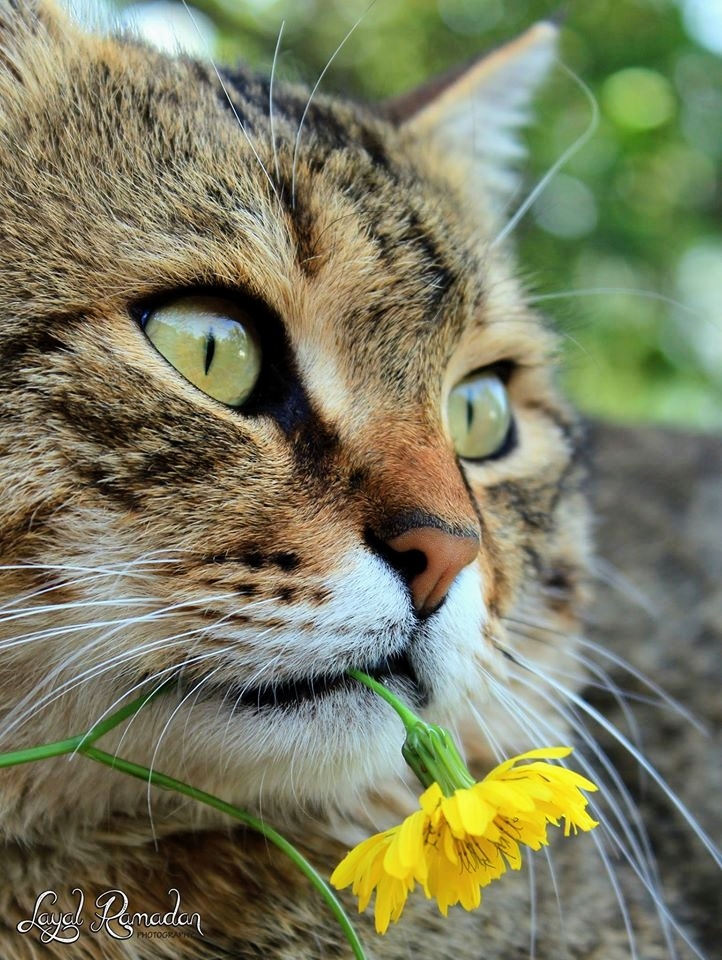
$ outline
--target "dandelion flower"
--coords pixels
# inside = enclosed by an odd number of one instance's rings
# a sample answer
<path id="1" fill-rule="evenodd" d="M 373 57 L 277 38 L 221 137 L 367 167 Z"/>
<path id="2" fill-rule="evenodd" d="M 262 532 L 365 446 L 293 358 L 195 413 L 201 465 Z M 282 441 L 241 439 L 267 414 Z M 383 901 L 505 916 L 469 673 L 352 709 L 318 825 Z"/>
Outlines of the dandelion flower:
<path id="1" fill-rule="evenodd" d="M 548 762 L 570 755 L 570 747 L 554 747 L 527 752 L 498 765 L 482 781 L 456 789 L 446 796 L 437 782 L 432 783 L 420 797 L 420 807 L 399 825 L 363 841 L 344 858 L 331 877 L 331 884 L 340 890 L 350 885 L 359 902 L 359 912 L 365 911 L 375 890 L 375 923 L 377 932 L 383 933 L 400 917 L 408 895 L 419 884 L 428 898 L 435 899 L 442 914 L 446 917 L 449 907 L 459 903 L 467 911 L 479 907 L 482 888 L 503 875 L 508 868 L 518 870 L 522 862 L 520 844 L 537 850 L 547 842 L 547 827 L 564 821 L 564 833 L 587 831 L 598 825 L 586 811 L 587 799 L 581 791 L 595 791 L 596 786 L 578 773 Z"/>
<path id="2" fill-rule="evenodd" d="M 422 720 L 382 684 L 357 670 L 348 674 L 382 697 L 397 713 L 407 729 L 402 754 L 425 788 L 418 809 L 397 826 L 368 838 L 348 853 L 334 871 L 329 882 L 339 890 L 350 886 L 359 900 L 359 913 L 365 910 L 375 892 L 375 922 L 377 933 L 385 933 L 390 923 L 399 920 L 409 894 L 420 884 L 427 898 L 435 899 L 442 914 L 446 917 L 449 907 L 458 904 L 469 911 L 481 904 L 481 889 L 510 869 L 518 870 L 522 863 L 520 844 L 536 850 L 547 843 L 547 827 L 564 821 L 564 836 L 598 826 L 586 810 L 588 800 L 581 791 L 597 791 L 596 785 L 578 773 L 548 761 L 560 760 L 572 753 L 571 747 L 552 747 L 532 750 L 500 763 L 481 782 L 475 782 L 447 730 Z"/>

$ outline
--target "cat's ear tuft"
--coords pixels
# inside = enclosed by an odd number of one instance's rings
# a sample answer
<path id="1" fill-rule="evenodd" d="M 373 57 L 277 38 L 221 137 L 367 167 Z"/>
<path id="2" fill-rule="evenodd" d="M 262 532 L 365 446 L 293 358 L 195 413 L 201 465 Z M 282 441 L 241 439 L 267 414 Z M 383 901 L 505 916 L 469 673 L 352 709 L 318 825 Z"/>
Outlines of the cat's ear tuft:
<path id="1" fill-rule="evenodd" d="M 418 142 L 435 143 L 456 166 L 462 165 L 470 189 L 477 198 L 480 192 L 485 195 L 491 212 L 497 215 L 502 214 L 518 185 L 518 166 L 525 153 L 519 137 L 520 128 L 529 122 L 532 99 L 555 59 L 558 31 L 552 23 L 541 21 L 515 40 L 468 65 L 442 77 L 413 92 L 386 102 L 384 106 L 386 117 Z"/>

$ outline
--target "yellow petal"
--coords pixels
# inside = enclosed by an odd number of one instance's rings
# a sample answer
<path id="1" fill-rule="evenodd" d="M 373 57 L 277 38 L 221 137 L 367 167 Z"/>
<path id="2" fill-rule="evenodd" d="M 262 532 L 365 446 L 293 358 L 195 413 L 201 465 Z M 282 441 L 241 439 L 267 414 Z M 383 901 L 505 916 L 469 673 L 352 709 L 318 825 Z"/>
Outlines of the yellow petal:
<path id="1" fill-rule="evenodd" d="M 459 865 L 459 844 L 455 839 L 452 829 L 443 829 L 440 835 L 440 841 L 436 845 L 436 851 L 445 858 L 447 862 L 455 866 Z"/>
<path id="2" fill-rule="evenodd" d="M 403 882 L 395 878 L 384 876 L 379 883 L 377 891 L 374 910 L 375 924 L 376 931 L 380 934 L 385 933 L 391 921 L 396 922 L 400 917 L 408 895 L 409 889 Z"/>
<path id="3" fill-rule="evenodd" d="M 497 780 L 492 782 L 484 781 L 477 785 L 478 791 L 494 809 L 512 815 L 518 811 L 532 811 L 535 806 L 534 801 L 529 796 L 523 785 L 523 780 L 512 783 Z"/>
<path id="4" fill-rule="evenodd" d="M 472 787 L 468 789 L 460 789 L 455 791 L 454 795 L 443 799 L 441 805 L 443 813 L 455 835 L 460 838 L 466 835 L 478 836 L 483 834 L 496 813 L 496 809 L 481 792 Z"/>
<path id="5" fill-rule="evenodd" d="M 424 830 L 428 820 L 423 810 L 419 810 L 407 817 L 397 830 L 385 854 L 383 861 L 384 870 L 391 875 L 399 879 L 404 879 L 411 874 L 421 880 L 425 876 L 426 868 L 423 856 Z"/>
<path id="6" fill-rule="evenodd" d="M 377 834 L 362 842 L 354 848 L 345 856 L 332 873 L 330 880 L 331 884 L 337 889 L 342 889 L 354 881 L 358 871 L 365 868 L 365 863 L 383 849 L 382 839 L 387 834 Z"/>
<path id="7" fill-rule="evenodd" d="M 437 783 L 432 783 L 430 787 L 423 793 L 419 799 L 420 806 L 430 819 L 437 812 L 443 797 L 441 789 Z"/>
<path id="8" fill-rule="evenodd" d="M 560 759 L 572 754 L 572 747 L 559 746 L 561 747 L 538 748 L 516 756 L 505 761 L 500 764 L 487 774 L 484 780 L 494 779 L 505 773 L 521 761 L 544 759 Z"/>

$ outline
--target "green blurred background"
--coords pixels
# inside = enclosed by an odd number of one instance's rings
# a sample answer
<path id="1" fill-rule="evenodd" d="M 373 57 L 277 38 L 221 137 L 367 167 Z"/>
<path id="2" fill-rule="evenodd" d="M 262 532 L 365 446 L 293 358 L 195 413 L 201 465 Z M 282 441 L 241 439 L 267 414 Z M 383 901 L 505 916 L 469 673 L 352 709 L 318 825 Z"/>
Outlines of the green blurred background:
<path id="1" fill-rule="evenodd" d="M 268 71 L 282 21 L 284 28 L 277 75 L 313 83 L 350 28 L 361 19 L 326 73 L 322 89 L 373 99 L 397 93 L 516 35 L 537 20 L 550 16 L 562 22 L 561 60 L 589 85 L 599 106 L 600 122 L 591 141 L 578 150 L 549 185 L 515 231 L 525 276 L 541 307 L 565 334 L 567 387 L 581 409 L 619 420 L 651 420 L 717 430 L 722 429 L 722 184 L 722 0 L 580 0 L 565 4 L 543 0 L 296 0 L 194 0 L 194 24 L 182 2 L 127 3 L 106 1 L 160 45 L 180 43 L 228 63 L 240 58 Z M 529 131 L 528 191 L 590 124 L 591 106 L 580 86 L 563 69 L 556 69 L 538 104 L 538 122 Z"/>

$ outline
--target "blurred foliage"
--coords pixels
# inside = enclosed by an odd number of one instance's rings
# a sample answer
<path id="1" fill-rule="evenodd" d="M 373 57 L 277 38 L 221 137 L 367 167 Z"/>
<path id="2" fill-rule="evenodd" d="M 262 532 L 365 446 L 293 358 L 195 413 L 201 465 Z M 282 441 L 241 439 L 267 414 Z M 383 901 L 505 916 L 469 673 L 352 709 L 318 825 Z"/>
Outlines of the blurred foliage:
<path id="1" fill-rule="evenodd" d="M 580 148 L 551 182 L 515 231 L 526 278 L 539 305 L 565 333 L 567 386 L 582 409 L 618 419 L 651 419 L 714 428 L 722 426 L 722 245 L 719 230 L 722 196 L 719 173 L 722 154 L 722 59 L 709 48 L 722 48 L 722 4 L 717 0 L 576 0 L 563 9 L 561 60 L 592 89 L 601 117 L 592 141 Z M 559 0 L 375 0 L 193 0 L 216 25 L 215 56 L 222 61 L 244 60 L 269 71 L 282 20 L 284 27 L 276 74 L 313 84 L 345 36 L 323 82 L 323 89 L 371 99 L 397 93 L 516 35 L 537 20 L 560 14 Z M 530 150 L 526 190 L 530 189 L 589 125 L 593 107 L 579 82 L 559 68 L 540 97 L 537 124 L 528 131 Z"/>

